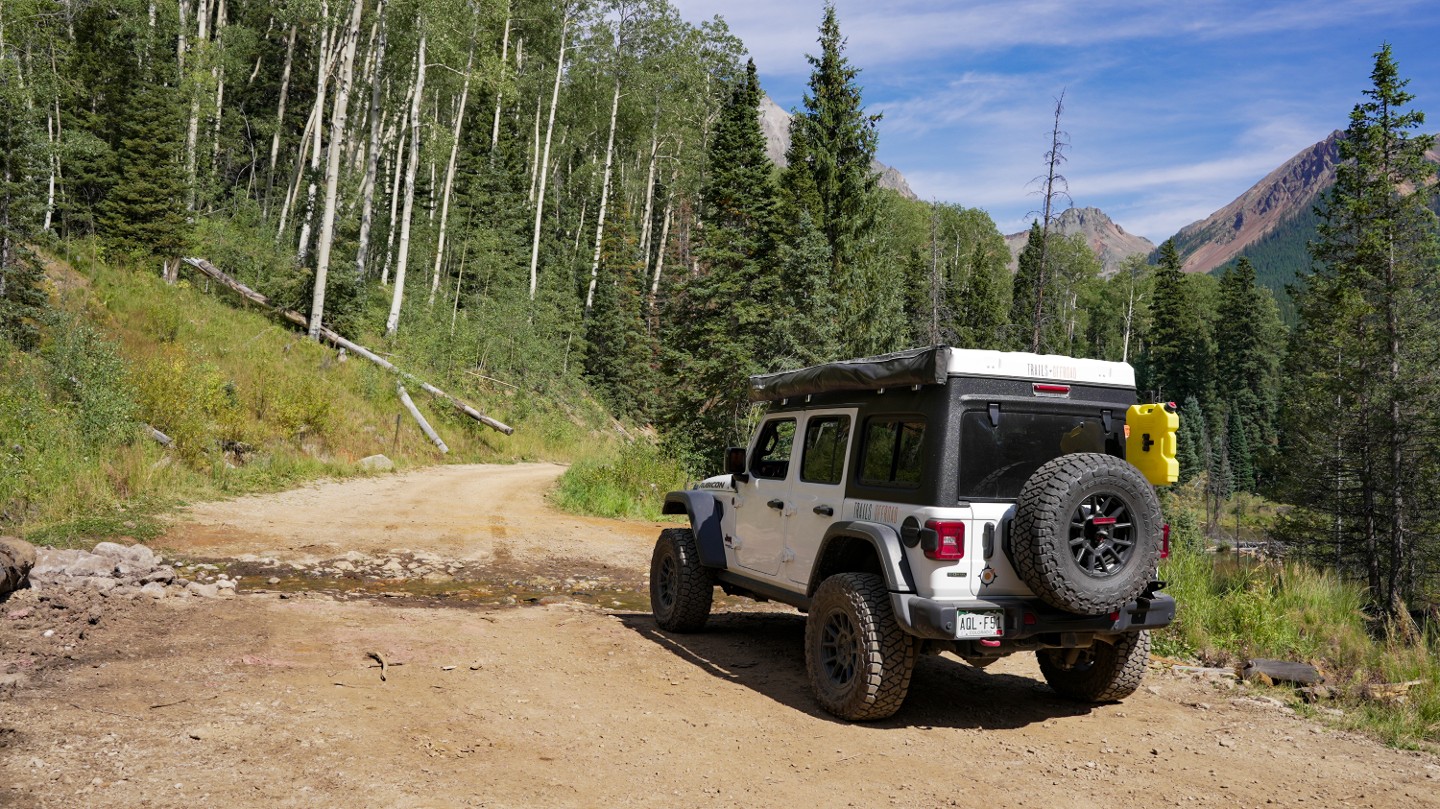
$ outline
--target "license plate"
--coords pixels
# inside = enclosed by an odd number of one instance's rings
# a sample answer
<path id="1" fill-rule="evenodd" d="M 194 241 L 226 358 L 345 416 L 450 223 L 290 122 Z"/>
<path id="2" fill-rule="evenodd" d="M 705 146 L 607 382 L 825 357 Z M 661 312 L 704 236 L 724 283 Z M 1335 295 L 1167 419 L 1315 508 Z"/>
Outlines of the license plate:
<path id="1" fill-rule="evenodd" d="M 1003 635 L 1003 612 L 997 611 L 971 612 L 961 611 L 957 613 L 956 638 L 984 638 L 997 637 Z"/>

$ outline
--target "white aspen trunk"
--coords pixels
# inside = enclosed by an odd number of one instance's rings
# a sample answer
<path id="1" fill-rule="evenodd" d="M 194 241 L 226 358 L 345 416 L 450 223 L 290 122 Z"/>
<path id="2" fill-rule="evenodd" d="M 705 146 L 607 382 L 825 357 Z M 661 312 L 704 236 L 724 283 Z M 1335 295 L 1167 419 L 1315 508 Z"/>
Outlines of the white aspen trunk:
<path id="1" fill-rule="evenodd" d="M 357 280 L 364 278 L 373 218 L 374 193 L 381 152 L 381 141 L 382 119 L 381 78 L 387 41 L 387 30 L 384 18 L 385 0 L 380 0 L 377 10 L 378 38 L 370 74 L 371 95 L 369 118 L 369 144 L 365 161 L 366 171 L 362 186 L 362 204 L 360 229 L 357 240 L 356 273 Z"/>
<path id="2" fill-rule="evenodd" d="M 347 149 L 343 160 L 352 170 L 364 165 L 369 149 L 369 138 L 359 138 L 357 133 L 362 129 L 368 129 L 370 118 L 370 105 L 357 103 L 351 114 L 355 120 L 346 124 L 350 133 L 347 137 Z M 360 62 L 360 74 L 365 77 L 368 86 L 373 87 L 376 78 L 375 65 L 381 37 L 380 19 L 372 20 L 365 57 Z"/>
<path id="3" fill-rule="evenodd" d="M 425 60 L 426 36 L 422 29 L 419 40 L 415 86 L 411 109 L 411 119 L 410 154 L 407 169 L 404 209 L 401 219 L 401 231 L 392 302 L 386 325 L 386 336 L 392 336 L 397 332 L 399 315 L 403 301 L 405 278 L 409 255 L 411 222 L 413 211 L 415 181 L 419 166 L 421 115 L 426 64 Z M 422 24 L 417 19 L 417 28 Z"/>
<path id="4" fill-rule="evenodd" d="M 176 51 L 178 73 L 183 75 L 185 64 L 185 56 L 188 49 L 187 32 L 187 11 L 188 5 L 186 0 L 178 0 L 178 17 Z"/>
<path id="5" fill-rule="evenodd" d="M 305 161 L 302 148 L 302 153 L 297 156 L 292 181 L 288 184 L 279 219 L 276 238 L 278 242 L 284 235 L 291 211 L 298 199 L 300 186 L 304 178 Z M 302 131 L 300 141 L 303 145 L 310 140 L 311 133 L 318 122 L 319 109 L 312 107 L 305 126 Z"/>
<path id="6" fill-rule="evenodd" d="M 566 38 L 570 18 L 568 9 L 563 19 L 554 86 L 541 163 L 542 167 L 548 166 L 550 148 L 565 58 Z M 535 214 L 532 244 L 532 253 L 530 265 L 529 292 L 531 301 L 535 299 L 538 286 L 538 256 L 546 183 L 548 171 L 541 169 L 538 198 L 535 202 Z"/>
<path id="7" fill-rule="evenodd" d="M 218 168 L 224 100 L 225 80 L 224 63 L 223 59 L 217 59 L 216 64 L 212 69 L 212 76 L 216 83 L 216 88 L 214 123 L 212 135 L 212 174 L 218 174 Z M 217 43 L 221 43 L 222 32 L 226 25 L 227 9 L 226 0 L 219 0 L 218 9 L 215 20 L 215 38 Z"/>
<path id="8" fill-rule="evenodd" d="M 655 268 L 650 293 L 650 307 L 654 308 L 662 275 L 666 246 L 673 213 L 673 196 L 667 199 L 659 241 L 657 246 Z"/>
<path id="9" fill-rule="evenodd" d="M 56 181 L 58 166 L 58 151 L 56 147 L 56 130 L 57 118 L 52 114 L 47 114 L 47 138 L 50 148 L 50 167 L 47 188 L 47 198 L 42 229 L 47 232 L 52 229 L 52 222 L 55 205 Z"/>
<path id="10" fill-rule="evenodd" d="M 500 76 L 497 85 L 492 131 L 491 149 L 492 154 L 497 147 L 501 117 L 503 89 L 503 82 L 508 66 L 508 43 L 511 27 L 511 10 L 507 2 L 506 16 L 502 38 L 502 55 L 500 67 Z"/>
<path id="11" fill-rule="evenodd" d="M 363 8 L 363 0 L 355 0 L 342 59 L 332 112 L 331 138 L 328 150 L 325 180 L 326 189 L 317 250 L 317 262 L 309 324 L 309 337 L 318 342 L 325 302 L 325 290 L 333 240 L 337 204 L 340 167 L 344 147 L 343 136 L 353 73 L 353 67 Z"/>
<path id="12" fill-rule="evenodd" d="M 386 256 L 382 271 L 381 286 L 388 286 L 396 232 L 400 184 L 402 175 L 401 167 L 404 156 L 404 147 L 408 139 L 403 132 L 396 132 L 396 145 L 395 154 L 392 162 L 391 177 L 392 181 L 390 194 L 389 221 L 387 232 Z M 402 110 L 409 105 L 402 105 Z M 413 95 L 413 83 L 411 89 Z"/>
<path id="13" fill-rule="evenodd" d="M 420 427 L 424 433 L 440 450 L 442 454 L 448 453 L 449 449 L 447 445 L 420 412 L 405 389 L 402 382 L 397 387 L 398 395 L 403 405 Z"/>
<path id="14" fill-rule="evenodd" d="M 597 214 L 597 222 L 590 280 L 586 298 L 585 309 L 586 314 L 592 309 L 594 296 L 598 280 L 598 269 L 600 260 L 610 182 L 612 172 L 615 131 L 618 115 L 618 106 L 620 95 L 620 82 L 618 71 L 612 95 L 612 107 L 604 168 L 602 176 L 601 196 Z"/>
<path id="15" fill-rule="evenodd" d="M 298 25 L 292 24 L 288 37 L 285 59 L 283 64 L 275 130 L 272 136 L 267 173 L 265 206 L 263 215 L 268 216 L 268 207 L 273 186 L 274 171 L 277 163 L 283 127 L 298 29 Z"/>
<path id="16" fill-rule="evenodd" d="M 192 92 L 185 144 L 185 160 L 187 183 L 187 208 L 192 211 L 195 209 L 195 190 L 197 175 L 197 159 L 196 155 L 200 108 L 199 96 Z M 197 43 L 204 43 L 208 41 L 209 13 L 209 0 L 199 0 L 197 7 Z"/>
<path id="17" fill-rule="evenodd" d="M 433 222 L 435 214 L 435 198 L 436 176 L 437 171 L 436 162 L 432 159 L 429 164 L 428 203 L 427 221 Z M 433 120 L 437 125 L 435 128 L 438 129 L 438 116 Z"/>
<path id="18" fill-rule="evenodd" d="M 382 271 L 381 286 L 388 285 L 394 252 L 394 246 L 398 221 L 398 204 L 400 197 L 401 168 L 404 155 L 404 147 L 408 140 L 406 133 L 409 111 L 414 95 L 414 82 L 409 82 L 405 99 L 397 113 L 395 140 L 396 150 L 392 168 L 392 187 L 390 196 L 389 225 L 387 233 L 386 258 Z"/>
<path id="19" fill-rule="evenodd" d="M 647 179 L 645 187 L 645 202 L 640 241 L 642 246 L 645 267 L 650 267 L 653 206 L 653 199 L 656 169 L 658 160 L 658 106 L 655 117 L 652 121 L 652 138 Z"/>
<path id="20" fill-rule="evenodd" d="M 442 263 L 445 252 L 449 209 L 456 171 L 460 139 L 470 84 L 474 52 L 473 28 L 472 36 L 458 109 L 456 110 L 450 151 L 441 200 L 441 213 L 433 273 L 428 305 L 433 307 L 439 286 Z"/>
<path id="21" fill-rule="evenodd" d="M 540 123 L 543 106 L 543 96 L 537 96 L 536 108 L 535 112 L 532 139 L 531 157 L 529 167 L 530 182 L 528 198 L 530 205 L 534 205 L 538 186 L 540 181 L 539 174 L 539 166 L 541 158 Z"/>
<path id="22" fill-rule="evenodd" d="M 324 137 L 323 112 L 327 95 L 329 66 L 329 51 L 332 44 L 328 13 L 328 0 L 321 0 L 321 41 L 317 68 L 315 109 L 316 123 L 313 132 L 306 203 L 305 218 L 300 230 L 297 259 L 302 265 L 307 256 L 318 188 L 317 182 Z"/>

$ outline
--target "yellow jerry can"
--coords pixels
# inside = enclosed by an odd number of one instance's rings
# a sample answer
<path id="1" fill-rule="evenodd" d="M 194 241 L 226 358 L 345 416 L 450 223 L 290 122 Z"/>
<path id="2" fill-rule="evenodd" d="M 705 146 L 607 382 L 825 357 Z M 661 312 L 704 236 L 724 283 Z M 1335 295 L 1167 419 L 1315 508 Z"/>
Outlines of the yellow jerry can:
<path id="1" fill-rule="evenodd" d="M 1178 480 L 1179 468 L 1177 457 L 1176 441 L 1179 419 L 1174 403 L 1159 404 L 1139 404 L 1131 406 L 1127 411 L 1125 427 L 1126 441 L 1126 460 L 1142 472 L 1151 483 L 1157 486 L 1170 485 Z"/>

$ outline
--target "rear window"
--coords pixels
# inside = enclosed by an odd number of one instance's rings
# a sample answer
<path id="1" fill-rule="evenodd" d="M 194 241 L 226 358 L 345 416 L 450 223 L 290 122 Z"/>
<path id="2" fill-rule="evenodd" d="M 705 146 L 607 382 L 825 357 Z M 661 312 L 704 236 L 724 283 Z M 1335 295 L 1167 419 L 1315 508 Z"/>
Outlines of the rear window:
<path id="1" fill-rule="evenodd" d="M 1107 437 L 1098 414 L 1079 414 L 1002 412 L 997 424 L 993 424 L 988 412 L 971 411 L 962 414 L 958 495 L 962 498 L 993 499 L 1015 499 L 1030 476 L 1043 464 L 1062 455 L 1088 452 L 1107 453 Z M 1118 455 L 1118 437 L 1114 444 Z"/>
<path id="2" fill-rule="evenodd" d="M 859 477 L 861 483 L 875 486 L 918 487 L 921 479 L 922 451 L 925 422 L 917 418 L 879 418 L 866 421 L 861 469 Z"/>

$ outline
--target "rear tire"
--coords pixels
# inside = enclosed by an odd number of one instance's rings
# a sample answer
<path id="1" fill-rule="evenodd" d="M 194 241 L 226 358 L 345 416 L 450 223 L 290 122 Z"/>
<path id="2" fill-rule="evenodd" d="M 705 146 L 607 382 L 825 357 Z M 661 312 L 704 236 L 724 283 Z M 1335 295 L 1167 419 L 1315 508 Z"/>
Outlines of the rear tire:
<path id="1" fill-rule="evenodd" d="M 1094 453 L 1076 453 L 1055 458 L 1037 469 L 1022 489 L 1017 506 L 1011 554 L 1020 577 L 1046 604 L 1079 615 L 1097 615 L 1113 612 L 1142 593 L 1156 574 L 1161 548 L 1162 520 L 1156 491 L 1136 468 L 1118 457 Z"/>
<path id="2" fill-rule="evenodd" d="M 698 632 L 705 626 L 712 608 L 715 580 L 713 571 L 699 564 L 698 546 L 692 531 L 687 528 L 671 528 L 662 530 L 652 555 L 650 575 L 650 597 L 653 615 L 662 630 L 677 632 Z"/>
<path id="3" fill-rule="evenodd" d="M 811 685 L 823 710 L 849 721 L 867 721 L 887 718 L 899 710 L 907 694 L 919 647 L 915 638 L 904 632 L 895 619 L 884 580 L 876 574 L 850 572 L 828 577 L 817 589 L 806 621 L 805 644 L 806 667 Z"/>
<path id="4" fill-rule="evenodd" d="M 1046 680 L 1057 693 L 1067 698 L 1096 703 L 1122 700 L 1136 691 L 1141 683 L 1150 656 L 1151 640 L 1148 629 L 1120 636 L 1112 644 L 1097 640 L 1090 649 L 1045 649 L 1037 652 L 1040 669 Z"/>

